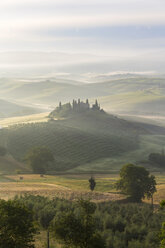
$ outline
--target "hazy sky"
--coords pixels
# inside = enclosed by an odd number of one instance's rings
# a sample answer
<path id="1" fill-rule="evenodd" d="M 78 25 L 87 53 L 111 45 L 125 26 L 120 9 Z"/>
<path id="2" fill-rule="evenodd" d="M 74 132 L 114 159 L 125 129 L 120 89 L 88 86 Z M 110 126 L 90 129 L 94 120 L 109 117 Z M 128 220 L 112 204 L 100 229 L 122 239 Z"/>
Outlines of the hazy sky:
<path id="1" fill-rule="evenodd" d="M 89 53 L 95 55 L 99 55 L 110 56 L 114 59 L 119 57 L 124 59 L 148 57 L 152 59 L 156 58 L 157 60 L 164 61 L 165 51 L 165 0 L 6 0 L 0 2 L 0 51 L 34 51 L 80 53 Z"/>

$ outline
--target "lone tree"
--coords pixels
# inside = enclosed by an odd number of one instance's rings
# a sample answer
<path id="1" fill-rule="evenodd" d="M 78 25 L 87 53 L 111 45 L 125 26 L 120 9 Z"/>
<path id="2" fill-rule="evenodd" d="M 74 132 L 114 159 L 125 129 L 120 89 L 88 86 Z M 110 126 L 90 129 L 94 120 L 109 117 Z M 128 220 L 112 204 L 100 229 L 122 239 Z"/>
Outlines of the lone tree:
<path id="1" fill-rule="evenodd" d="M 92 191 L 93 191 L 96 185 L 96 184 L 95 180 L 93 176 L 91 176 L 91 178 L 89 180 L 89 186 L 91 190 Z"/>
<path id="2" fill-rule="evenodd" d="M 152 199 L 152 205 L 153 203 L 153 195 L 156 191 L 156 181 L 154 176 L 153 175 L 149 175 L 149 172 L 143 167 L 136 166 L 132 164 L 128 164 L 124 166 L 123 167 L 120 171 L 120 178 L 116 184 L 117 191 L 118 190 L 120 190 L 125 194 L 129 195 L 132 200 L 136 202 L 141 202 L 142 198 L 145 198 L 145 195 L 148 199 Z"/>
<path id="3" fill-rule="evenodd" d="M 12 200 L 8 201 L 1 200 L 0 203 L 0 247 L 3 248 L 34 248 L 34 236 L 36 232 L 36 230 L 33 225 L 32 213 L 24 206 L 16 201 L 15 200 L 11 201 Z"/>
<path id="4" fill-rule="evenodd" d="M 50 149 L 46 147 L 35 147 L 31 149 L 26 156 L 26 159 L 29 163 L 34 173 L 38 173 L 43 174 L 45 173 L 49 162 L 53 162 L 54 160 L 53 154 L 52 153 Z"/>

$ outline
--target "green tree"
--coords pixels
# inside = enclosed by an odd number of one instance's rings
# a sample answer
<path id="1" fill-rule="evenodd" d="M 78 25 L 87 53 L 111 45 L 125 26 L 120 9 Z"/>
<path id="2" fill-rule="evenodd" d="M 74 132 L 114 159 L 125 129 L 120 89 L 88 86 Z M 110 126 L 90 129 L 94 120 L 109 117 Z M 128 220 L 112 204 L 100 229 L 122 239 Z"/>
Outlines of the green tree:
<path id="1" fill-rule="evenodd" d="M 92 191 L 93 191 L 96 185 L 96 184 L 95 180 L 93 176 L 91 176 L 91 178 L 89 180 L 89 186 L 91 190 Z"/>
<path id="2" fill-rule="evenodd" d="M 7 152 L 7 149 L 5 147 L 1 146 L 0 147 L 0 156 L 5 156 Z"/>
<path id="3" fill-rule="evenodd" d="M 165 248 L 165 221 L 162 225 L 162 226 L 159 237 L 160 239 L 160 248 Z"/>
<path id="4" fill-rule="evenodd" d="M 128 164 L 124 166 L 123 166 L 121 170 L 120 171 L 120 178 L 117 183 L 116 186 L 117 189 L 130 196 L 134 201 L 138 202 L 142 201 L 140 200 L 146 196 L 148 197 L 146 198 L 152 198 L 154 193 L 155 191 L 156 193 L 156 183 L 155 178 L 153 175 L 149 175 L 149 172 L 143 167 L 136 166 L 132 164 Z"/>
<path id="5" fill-rule="evenodd" d="M 33 248 L 34 246 L 33 242 L 34 240 L 34 235 L 36 231 L 33 225 L 32 213 L 24 206 L 16 201 L 7 201 L 1 200 L 0 203 L 0 247 L 3 248 Z"/>
<path id="6" fill-rule="evenodd" d="M 55 215 L 55 209 L 48 205 L 49 206 L 47 206 L 40 211 L 39 216 L 39 220 L 41 225 L 47 232 L 47 248 L 49 248 L 49 235 L 50 229 L 49 231 L 51 221 L 52 221 Z"/>
<path id="7" fill-rule="evenodd" d="M 97 226 L 94 218 L 93 215 L 96 209 L 96 204 L 90 202 L 82 199 L 80 199 L 77 203 L 75 211 L 71 210 L 68 212 L 62 213 L 55 217 L 54 223 L 54 227 L 53 227 L 56 239 L 58 240 L 66 246 L 64 247 L 85 248 L 104 248 L 105 246 L 104 242 L 101 236 L 98 232 L 97 230 Z"/>
<path id="8" fill-rule="evenodd" d="M 161 200 L 160 204 L 160 208 L 163 209 L 165 208 L 165 200 Z"/>
<path id="9" fill-rule="evenodd" d="M 54 160 L 53 154 L 52 153 L 50 149 L 46 147 L 35 147 L 31 149 L 26 156 L 26 159 L 29 163 L 34 173 L 40 173 L 44 174 L 46 172 L 47 168 L 49 162 L 53 162 Z"/>

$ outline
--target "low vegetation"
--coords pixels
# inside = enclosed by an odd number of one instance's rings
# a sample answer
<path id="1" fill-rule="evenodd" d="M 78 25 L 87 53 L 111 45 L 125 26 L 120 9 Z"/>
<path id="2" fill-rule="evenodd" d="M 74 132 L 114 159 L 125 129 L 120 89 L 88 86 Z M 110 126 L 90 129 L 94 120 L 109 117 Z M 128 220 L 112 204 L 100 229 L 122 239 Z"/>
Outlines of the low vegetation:
<path id="1" fill-rule="evenodd" d="M 85 248 L 94 247 L 119 248 L 117 247 L 130 248 L 135 247 L 146 248 L 150 247 L 154 248 L 158 248 L 163 241 L 164 236 L 163 227 L 161 228 L 162 223 L 165 218 L 165 214 L 164 209 L 160 208 L 155 212 L 148 204 L 126 203 L 115 203 L 109 202 L 105 203 L 92 203 L 88 200 L 79 199 L 78 201 L 72 202 L 62 199 L 55 198 L 51 200 L 45 197 L 28 195 L 14 200 L 25 205 L 33 214 L 34 220 L 38 223 L 38 227 L 41 232 L 47 232 L 49 229 L 49 241 L 47 236 L 42 234 L 40 242 L 40 248 L 45 242 L 53 248 L 58 247 L 59 242 L 64 247 L 74 247 Z"/>
<path id="2" fill-rule="evenodd" d="M 62 177 L 57 177 L 37 175 L 13 176 L 6 176 L 10 181 L 11 187 L 14 188 L 14 177 L 21 180 L 19 184 L 17 181 L 17 186 L 23 188 L 25 184 L 30 188 L 32 181 L 35 188 L 37 185 L 37 177 L 39 186 L 57 187 L 63 189 L 67 196 L 70 190 L 67 183 L 71 180 L 74 188 L 79 185 L 79 189 L 76 196 L 69 199 L 62 197 L 48 197 L 37 194 L 32 190 L 33 195 L 30 194 L 15 196 L 14 200 L 5 201 L 1 199 L 0 206 L 2 228 L 0 224 L 2 231 L 5 222 L 5 232 L 1 232 L 3 241 L 2 248 L 9 247 L 22 248 L 20 247 L 34 248 L 33 238 L 35 237 L 36 248 L 42 248 L 46 243 L 48 248 L 63 247 L 74 248 L 116 248 L 120 247 L 127 248 L 146 248 L 150 247 L 154 248 L 163 247 L 164 243 L 164 225 L 161 224 L 165 221 L 165 215 L 164 200 L 162 199 L 160 206 L 156 205 L 152 206 L 151 203 L 142 203 L 141 200 L 145 196 L 151 199 L 156 191 L 156 184 L 155 177 L 150 174 L 145 168 L 129 164 L 124 166 L 121 170 L 120 177 L 109 178 L 109 190 L 111 189 L 114 194 L 105 193 L 105 198 L 100 202 L 98 198 L 96 202 L 95 196 L 98 194 L 97 188 L 102 181 L 91 176 L 86 179 L 82 176 L 81 183 L 75 174 L 75 183 L 73 180 L 73 175 L 63 178 L 67 181 L 61 181 Z M 116 187 L 121 189 L 126 196 L 117 200 Z M 87 187 L 86 194 L 83 194 L 84 187 L 83 180 Z M 101 183 L 108 189 L 104 179 Z M 116 198 L 113 202 L 111 197 L 113 194 Z M 12 233 L 12 239 L 8 237 L 8 233 Z M 35 236 L 36 228 L 39 230 Z M 90 198 L 95 201 L 95 203 L 90 201 Z"/>

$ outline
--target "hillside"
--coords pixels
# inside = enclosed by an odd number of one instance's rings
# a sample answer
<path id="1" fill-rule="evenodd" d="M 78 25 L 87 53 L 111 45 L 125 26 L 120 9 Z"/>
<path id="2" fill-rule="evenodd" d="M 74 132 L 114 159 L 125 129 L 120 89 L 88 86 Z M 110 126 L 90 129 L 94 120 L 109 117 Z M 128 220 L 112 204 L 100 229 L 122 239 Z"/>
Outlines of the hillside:
<path id="1" fill-rule="evenodd" d="M 124 113 L 129 114 L 138 114 L 147 115 L 145 114 L 161 115 L 165 114 L 164 106 L 165 102 L 165 79 L 156 77 L 133 77 L 115 78 L 113 77 L 107 81 L 102 81 L 97 84 L 97 77 L 95 83 L 83 83 L 78 81 L 65 78 L 55 78 L 43 79 L 39 78 L 19 79 L 8 79 L 0 78 L 0 97 L 6 97 L 6 99 L 17 99 L 27 104 L 31 104 L 35 106 L 39 104 L 50 106 L 56 106 L 60 101 L 63 103 L 79 98 L 84 99 L 88 98 L 91 103 L 96 98 L 97 98 L 105 110 L 117 114 Z"/>
<path id="2" fill-rule="evenodd" d="M 8 154 L 4 156 L 0 156 L 0 172 L 3 173 L 16 173 L 18 171 L 22 171 L 27 172 L 31 170 L 26 166 L 25 165 L 25 164 L 20 162 L 16 160 L 9 154 Z"/>
<path id="3" fill-rule="evenodd" d="M 99 171 L 103 172 L 106 170 L 110 171 L 118 169 L 123 164 L 122 157 L 126 157 L 128 163 L 130 162 L 128 154 L 135 153 L 137 152 L 138 156 L 134 156 L 137 160 L 137 158 L 141 159 L 142 153 L 145 153 L 147 145 L 151 141 L 142 141 L 141 136 L 152 137 L 162 136 L 162 143 L 165 136 L 165 129 L 157 126 L 127 121 L 108 114 L 101 110 L 93 109 L 93 107 L 85 111 L 70 115 L 68 113 L 67 117 L 58 120 L 54 120 L 52 114 L 49 122 L 37 123 L 21 124 L 0 130 L 0 144 L 4 146 L 5 145 L 9 153 L 16 159 L 20 161 L 24 161 L 25 155 L 32 147 L 39 146 L 48 146 L 54 154 L 55 160 L 54 164 L 50 166 L 49 173 L 53 173 L 56 171 L 66 172 L 71 170 L 75 172 L 77 167 L 79 172 L 88 167 L 88 171 Z M 109 161 L 104 168 L 104 164 L 101 161 Z M 144 148 L 144 143 L 146 147 L 143 152 L 142 144 Z M 117 163 L 117 167 L 114 161 L 115 159 Z M 99 166 L 95 165 L 99 162 Z M 54 117 L 59 117 L 54 114 Z"/>
<path id="4" fill-rule="evenodd" d="M 16 104 L 12 102 L 7 101 L 2 99 L 0 99 L 0 118 L 12 117 L 19 116 L 28 115 L 38 113 L 43 111 L 40 109 L 38 109 L 34 108 L 21 105 Z"/>

